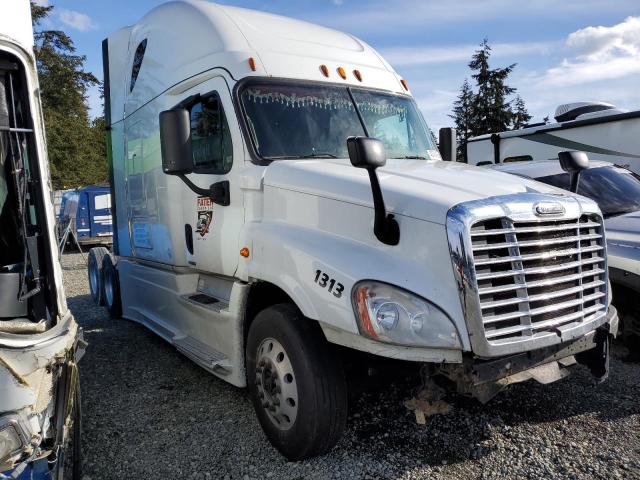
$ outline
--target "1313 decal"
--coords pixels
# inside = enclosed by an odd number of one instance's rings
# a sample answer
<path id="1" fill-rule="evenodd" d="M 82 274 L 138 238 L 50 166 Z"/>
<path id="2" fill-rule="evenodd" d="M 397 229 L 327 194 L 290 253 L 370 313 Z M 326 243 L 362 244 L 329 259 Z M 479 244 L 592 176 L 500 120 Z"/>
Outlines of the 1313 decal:
<path id="1" fill-rule="evenodd" d="M 319 286 L 323 288 L 327 288 L 328 292 L 333 294 L 337 298 L 341 297 L 345 288 L 343 284 L 338 282 L 325 273 L 320 270 L 316 270 L 314 280 Z"/>

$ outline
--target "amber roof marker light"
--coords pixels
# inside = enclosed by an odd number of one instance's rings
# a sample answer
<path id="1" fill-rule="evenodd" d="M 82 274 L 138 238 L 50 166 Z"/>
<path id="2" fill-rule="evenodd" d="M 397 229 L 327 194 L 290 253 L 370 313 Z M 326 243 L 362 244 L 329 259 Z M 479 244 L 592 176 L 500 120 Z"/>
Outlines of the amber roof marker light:
<path id="1" fill-rule="evenodd" d="M 346 79 L 347 77 L 346 71 L 345 71 L 343 67 L 339 67 L 338 66 L 337 71 L 339 75 L 342 79 Z"/>
<path id="2" fill-rule="evenodd" d="M 360 71 L 356 69 L 352 71 L 354 75 L 358 81 L 362 82 L 362 75 Z"/>
<path id="3" fill-rule="evenodd" d="M 405 90 L 408 91 L 409 91 L 409 89 L 407 81 L 405 79 L 401 79 L 400 82 Z"/>
<path id="4" fill-rule="evenodd" d="M 249 66 L 252 71 L 256 71 L 256 63 L 254 58 L 253 57 L 249 57 L 248 62 Z"/>
<path id="5" fill-rule="evenodd" d="M 324 65 L 320 65 L 320 69 L 323 75 L 328 78 L 329 76 L 329 70 L 327 66 L 323 64 Z"/>

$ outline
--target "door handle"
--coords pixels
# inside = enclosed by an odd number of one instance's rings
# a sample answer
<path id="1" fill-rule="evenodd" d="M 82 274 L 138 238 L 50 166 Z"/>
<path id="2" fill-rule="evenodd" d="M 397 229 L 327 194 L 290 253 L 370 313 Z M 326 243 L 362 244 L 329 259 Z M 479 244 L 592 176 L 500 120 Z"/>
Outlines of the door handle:
<path id="1" fill-rule="evenodd" d="M 193 241 L 193 233 L 192 228 L 190 224 L 185 224 L 184 228 L 185 232 L 185 239 L 186 245 L 188 252 L 192 255 L 194 254 Z"/>

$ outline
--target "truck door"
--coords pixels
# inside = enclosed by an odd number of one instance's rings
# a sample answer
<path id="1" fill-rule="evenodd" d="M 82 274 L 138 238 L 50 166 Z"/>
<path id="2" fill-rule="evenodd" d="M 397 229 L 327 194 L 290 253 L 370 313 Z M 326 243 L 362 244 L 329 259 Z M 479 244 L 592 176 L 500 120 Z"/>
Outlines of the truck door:
<path id="1" fill-rule="evenodd" d="M 86 237 L 87 238 L 91 236 L 90 218 L 89 205 L 89 195 L 88 191 L 84 190 L 80 190 L 79 194 L 77 212 L 77 228 L 78 238 Z"/>
<path id="2" fill-rule="evenodd" d="M 95 237 L 111 235 L 112 231 L 112 219 L 110 209 L 110 193 L 95 193 L 94 196 L 92 206 L 92 220 L 91 224 L 92 232 L 92 236 Z"/>
<path id="3" fill-rule="evenodd" d="M 235 117 L 230 91 L 225 80 L 219 76 L 196 87 L 197 91 L 189 91 L 187 96 L 199 94 L 187 107 L 190 111 L 193 160 L 193 173 L 189 175 L 190 180 L 200 187 L 206 188 L 217 182 L 228 181 L 230 190 L 230 206 L 215 205 L 210 198 L 196 194 L 185 185 L 182 191 L 182 199 L 185 234 L 185 252 L 188 263 L 199 270 L 233 277 L 237 268 L 239 253 L 238 236 L 244 220 L 243 196 L 239 186 L 238 173 L 243 167 L 244 157 L 244 149 L 238 122 Z"/>

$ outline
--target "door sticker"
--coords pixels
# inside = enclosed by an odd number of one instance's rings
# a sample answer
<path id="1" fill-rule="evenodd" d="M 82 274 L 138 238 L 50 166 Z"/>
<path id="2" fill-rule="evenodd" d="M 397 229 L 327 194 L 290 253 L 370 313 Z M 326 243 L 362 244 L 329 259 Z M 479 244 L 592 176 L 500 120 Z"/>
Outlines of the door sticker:
<path id="1" fill-rule="evenodd" d="M 199 196 L 197 199 L 197 214 L 196 231 L 200 236 L 202 238 L 209 233 L 213 217 L 213 203 L 212 199 L 206 196 Z"/>

